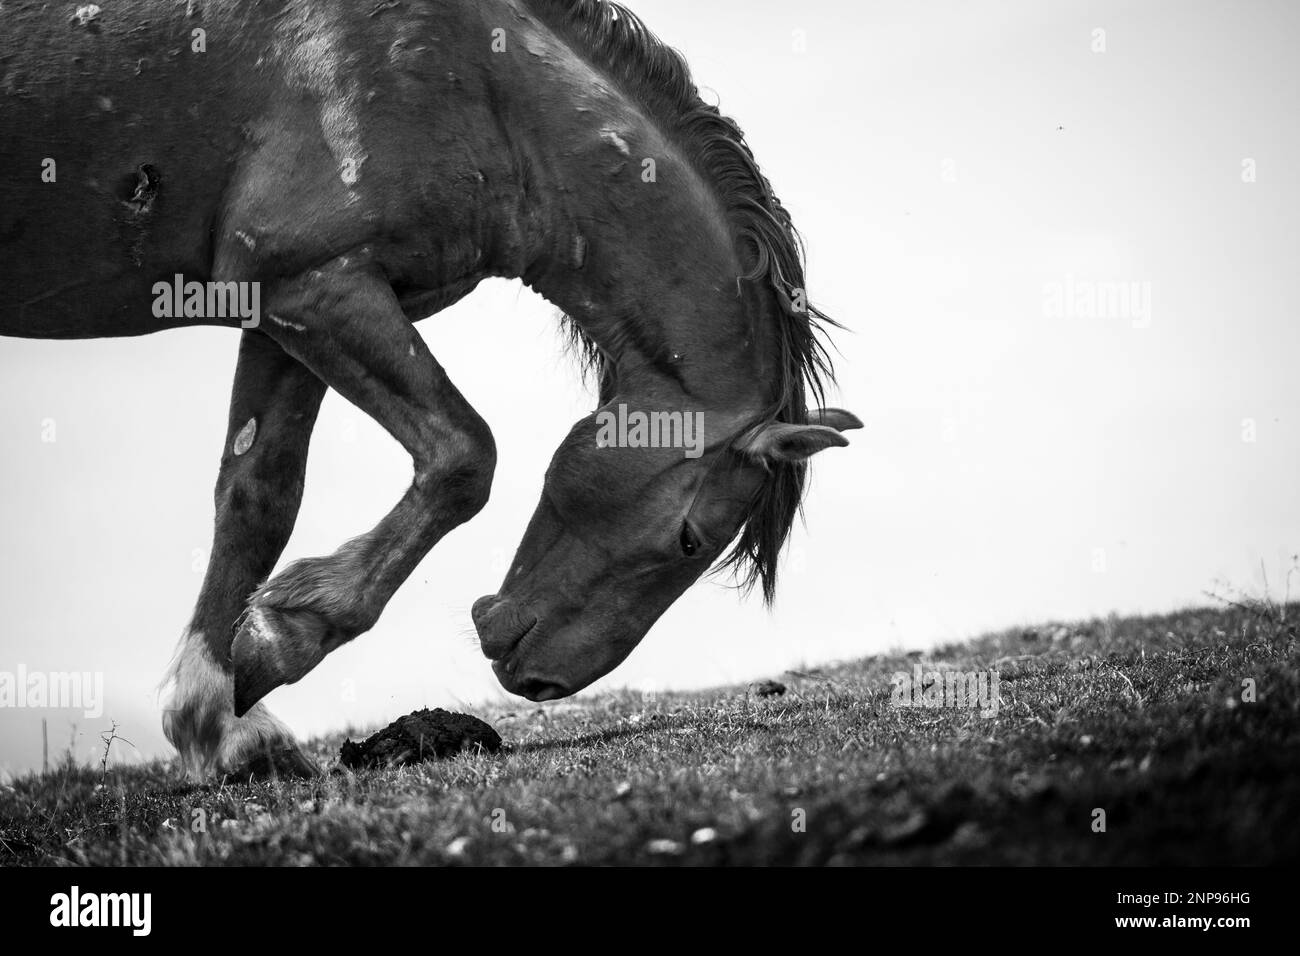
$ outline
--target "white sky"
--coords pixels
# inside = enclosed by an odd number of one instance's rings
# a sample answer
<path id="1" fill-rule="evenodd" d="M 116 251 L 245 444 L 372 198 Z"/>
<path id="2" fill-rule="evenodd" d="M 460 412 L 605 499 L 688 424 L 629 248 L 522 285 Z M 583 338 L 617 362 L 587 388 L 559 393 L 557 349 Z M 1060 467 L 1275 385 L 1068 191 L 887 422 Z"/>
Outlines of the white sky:
<path id="1" fill-rule="evenodd" d="M 902 645 L 921 646 L 1040 619 L 1163 610 L 1198 601 L 1217 578 L 1257 589 L 1263 562 L 1275 590 L 1300 542 L 1297 261 L 1300 6 L 1288 3 L 890 3 L 636 0 L 634 8 L 690 61 L 707 96 L 736 118 L 809 244 L 811 297 L 854 330 L 839 336 L 840 403 L 865 419 L 851 446 L 821 455 L 774 614 L 714 584 L 698 584 L 668 612 L 631 658 L 598 687 L 681 688 L 744 680 Z M 189 329 L 138 340 L 54 343 L 0 339 L 0 669 L 104 671 L 107 707 L 99 722 L 65 711 L 0 710 L 0 768 L 39 763 L 41 715 L 50 718 L 51 749 L 86 757 L 111 719 L 147 755 L 165 753 L 154 690 L 197 594 L 238 334 Z M 571 423 L 592 407 L 555 333 L 554 309 L 516 284 L 493 283 L 421 327 L 436 356 L 496 430 L 500 459 L 492 502 L 475 521 L 448 536 L 395 598 L 377 627 L 267 702 L 301 734 L 386 722 L 419 706 L 465 706 L 502 695 L 473 638 L 468 609 L 477 596 L 494 591 L 535 503 L 546 462 Z M 314 438 L 304 509 L 285 560 L 326 552 L 378 521 L 410 481 L 407 456 L 381 430 L 331 393 Z M 1132 283 L 1151 294 L 1149 317 L 1048 315 L 1046 285 Z M 43 420 L 56 421 L 57 442 L 41 442 Z M 1105 29 L 1105 53 L 1092 53 L 1094 28 Z M 1256 182 L 1242 182 L 1243 159 L 1255 160 Z"/>

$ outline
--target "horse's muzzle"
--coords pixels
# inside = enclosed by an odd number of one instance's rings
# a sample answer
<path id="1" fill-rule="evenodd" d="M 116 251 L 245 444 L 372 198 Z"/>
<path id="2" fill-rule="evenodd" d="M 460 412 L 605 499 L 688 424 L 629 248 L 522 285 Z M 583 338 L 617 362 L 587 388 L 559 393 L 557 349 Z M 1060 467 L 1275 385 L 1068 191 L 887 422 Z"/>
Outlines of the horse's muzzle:
<path id="1" fill-rule="evenodd" d="M 523 638 L 537 623 L 537 617 L 510 601 L 501 599 L 498 595 L 487 595 L 478 599 L 472 607 L 471 616 L 479 637 L 484 656 L 495 662 L 504 662 Z"/>
<path id="2" fill-rule="evenodd" d="M 567 696 L 573 692 L 559 682 L 531 673 L 525 661 L 522 667 L 518 652 L 523 641 L 538 626 L 538 617 L 519 605 L 495 595 L 480 597 L 474 604 L 471 613 L 485 656 L 492 661 L 493 670 L 501 684 L 507 691 L 536 702 L 552 700 Z"/>

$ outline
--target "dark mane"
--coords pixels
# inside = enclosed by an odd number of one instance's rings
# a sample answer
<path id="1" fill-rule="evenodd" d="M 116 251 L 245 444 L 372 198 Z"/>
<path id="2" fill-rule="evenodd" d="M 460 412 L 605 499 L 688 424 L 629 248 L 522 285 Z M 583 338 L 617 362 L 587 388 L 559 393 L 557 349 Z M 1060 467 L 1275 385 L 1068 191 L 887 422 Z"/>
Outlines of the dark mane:
<path id="1" fill-rule="evenodd" d="M 646 110 L 689 156 L 723 202 L 736 242 L 749 251 L 752 267 L 741 279 L 756 311 L 776 316 L 779 360 L 772 405 L 754 425 L 772 421 L 806 424 L 808 399 L 823 403 L 824 383 L 835 380 L 830 360 L 822 340 L 823 324 L 839 325 L 806 301 L 802 245 L 788 215 L 758 167 L 737 123 L 702 101 L 683 57 L 665 44 L 625 7 L 605 0 L 525 0 L 545 22 Z M 734 570 L 745 589 L 759 583 L 766 603 L 774 598 L 778 557 L 800 508 L 806 479 L 805 463 L 773 465 L 745 520 L 735 545 L 721 565 Z M 567 323 L 579 353 L 604 390 L 609 379 L 603 355 L 574 322 Z M 803 297 L 806 310 L 799 312 L 791 304 Z"/>

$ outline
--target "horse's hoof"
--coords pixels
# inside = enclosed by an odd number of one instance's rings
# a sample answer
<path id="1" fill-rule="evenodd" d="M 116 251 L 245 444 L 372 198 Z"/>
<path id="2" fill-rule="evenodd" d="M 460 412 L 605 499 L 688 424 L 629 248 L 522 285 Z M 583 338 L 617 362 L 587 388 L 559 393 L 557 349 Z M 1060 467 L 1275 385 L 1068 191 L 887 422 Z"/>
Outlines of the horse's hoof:
<path id="1" fill-rule="evenodd" d="M 318 664 L 328 652 L 327 639 L 334 629 L 322 616 L 307 610 L 282 611 L 271 607 L 254 605 L 241 624 L 232 644 L 231 657 L 234 686 L 234 715 L 242 718 L 251 707 L 278 686 L 296 682 Z"/>
<path id="2" fill-rule="evenodd" d="M 292 779 L 312 779 L 323 776 L 322 768 L 297 746 L 291 745 L 258 753 L 233 770 L 226 771 L 222 776 L 229 782 L 237 782 Z"/>

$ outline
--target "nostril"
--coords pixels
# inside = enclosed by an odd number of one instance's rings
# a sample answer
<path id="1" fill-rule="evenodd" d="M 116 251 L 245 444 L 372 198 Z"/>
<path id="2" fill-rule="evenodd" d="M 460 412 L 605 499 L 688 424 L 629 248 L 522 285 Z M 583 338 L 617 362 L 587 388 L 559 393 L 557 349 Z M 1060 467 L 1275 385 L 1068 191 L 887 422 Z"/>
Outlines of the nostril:
<path id="1" fill-rule="evenodd" d="M 528 613 L 525 608 L 499 595 L 492 595 L 477 599 L 471 610 L 471 616 L 478 634 L 482 651 L 489 660 L 502 662 L 537 625 L 539 618 Z"/>
<path id="2" fill-rule="evenodd" d="M 484 620 L 490 611 L 496 600 L 497 595 L 485 595 L 476 600 L 472 606 L 471 611 L 471 618 L 477 630 L 481 632 L 484 626 Z"/>

